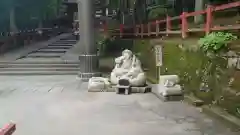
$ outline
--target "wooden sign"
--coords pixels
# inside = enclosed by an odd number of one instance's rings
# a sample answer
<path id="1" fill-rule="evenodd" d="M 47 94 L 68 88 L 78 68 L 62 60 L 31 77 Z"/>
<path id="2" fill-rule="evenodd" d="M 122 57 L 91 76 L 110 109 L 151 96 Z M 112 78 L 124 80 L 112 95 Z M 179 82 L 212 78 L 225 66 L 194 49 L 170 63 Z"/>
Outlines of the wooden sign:
<path id="1" fill-rule="evenodd" d="M 155 48 L 155 52 L 156 62 L 156 66 L 160 66 L 159 67 L 163 65 L 162 58 L 162 46 L 160 45 L 156 45 Z"/>

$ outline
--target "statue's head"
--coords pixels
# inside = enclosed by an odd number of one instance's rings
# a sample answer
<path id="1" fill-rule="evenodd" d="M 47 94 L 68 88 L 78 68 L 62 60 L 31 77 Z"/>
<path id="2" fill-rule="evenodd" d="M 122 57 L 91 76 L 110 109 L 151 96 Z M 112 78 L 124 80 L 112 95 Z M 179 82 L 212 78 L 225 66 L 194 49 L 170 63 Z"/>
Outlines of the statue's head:
<path id="1" fill-rule="evenodd" d="M 130 59 L 133 55 L 132 51 L 131 51 L 127 49 L 122 52 L 122 56 L 126 59 Z"/>

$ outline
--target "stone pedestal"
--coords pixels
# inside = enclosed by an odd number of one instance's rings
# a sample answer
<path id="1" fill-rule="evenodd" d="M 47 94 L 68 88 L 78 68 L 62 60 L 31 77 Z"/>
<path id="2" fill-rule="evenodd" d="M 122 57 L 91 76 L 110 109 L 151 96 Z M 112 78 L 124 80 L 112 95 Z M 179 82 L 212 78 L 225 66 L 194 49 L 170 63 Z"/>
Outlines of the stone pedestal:
<path id="1" fill-rule="evenodd" d="M 101 76 L 101 73 L 100 72 L 96 72 L 98 69 L 99 64 L 98 63 L 98 57 L 95 53 L 95 55 L 92 55 L 88 54 L 90 55 L 81 55 L 79 56 L 80 66 L 80 71 L 78 76 L 83 80 L 81 81 L 87 81 L 91 78 L 93 77 L 97 77 Z"/>
<path id="2" fill-rule="evenodd" d="M 119 94 L 123 94 L 127 95 L 131 94 L 131 87 L 129 86 L 125 86 L 117 85 L 116 87 L 115 85 L 116 93 Z"/>
<path id="3" fill-rule="evenodd" d="M 151 87 L 149 86 L 140 87 L 136 87 L 122 86 L 117 85 L 115 86 L 109 87 L 107 90 L 107 92 L 114 92 L 118 93 L 119 88 L 124 88 L 122 87 L 126 88 L 129 88 L 131 93 L 146 93 L 151 92 Z"/>

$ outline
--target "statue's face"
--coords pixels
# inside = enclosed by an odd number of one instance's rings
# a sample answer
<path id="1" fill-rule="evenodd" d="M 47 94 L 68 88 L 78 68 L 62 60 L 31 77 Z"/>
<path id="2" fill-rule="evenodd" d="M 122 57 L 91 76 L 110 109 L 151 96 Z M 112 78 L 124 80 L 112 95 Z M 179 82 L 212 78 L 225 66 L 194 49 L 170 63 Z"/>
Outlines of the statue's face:
<path id="1" fill-rule="evenodd" d="M 126 59 L 130 59 L 131 57 L 129 53 L 125 52 L 126 53 L 123 53 L 124 58 Z"/>

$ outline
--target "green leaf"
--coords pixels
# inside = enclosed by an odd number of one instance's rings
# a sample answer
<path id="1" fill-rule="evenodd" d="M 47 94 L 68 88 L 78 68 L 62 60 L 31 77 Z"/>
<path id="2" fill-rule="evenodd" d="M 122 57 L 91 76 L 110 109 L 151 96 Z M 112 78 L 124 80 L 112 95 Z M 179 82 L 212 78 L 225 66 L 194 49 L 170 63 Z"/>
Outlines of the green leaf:
<path id="1" fill-rule="evenodd" d="M 207 51 L 212 52 L 213 52 L 217 53 L 223 49 L 226 49 L 228 47 L 228 43 L 232 41 L 237 39 L 237 36 L 232 35 L 231 33 L 217 32 L 212 32 L 214 33 L 210 33 L 210 34 L 205 36 L 205 37 L 199 39 L 198 43 L 203 50 L 204 51 L 209 52 Z"/>

